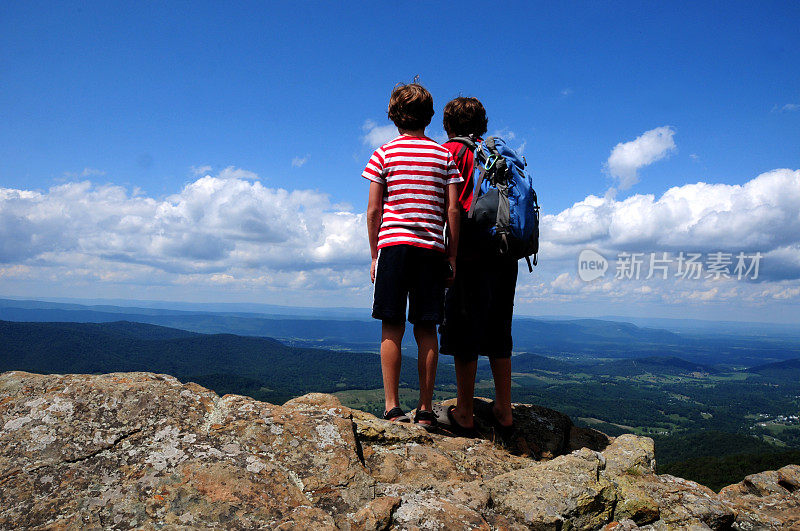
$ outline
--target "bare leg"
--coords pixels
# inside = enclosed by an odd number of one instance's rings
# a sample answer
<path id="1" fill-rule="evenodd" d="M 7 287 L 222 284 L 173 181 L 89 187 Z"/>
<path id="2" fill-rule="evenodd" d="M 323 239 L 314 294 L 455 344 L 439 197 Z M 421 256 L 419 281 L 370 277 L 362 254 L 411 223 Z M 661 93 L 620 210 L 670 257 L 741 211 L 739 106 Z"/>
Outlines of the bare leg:
<path id="1" fill-rule="evenodd" d="M 421 410 L 432 410 L 432 402 L 438 359 L 438 339 L 436 333 L 436 325 L 432 323 L 419 323 L 414 325 L 414 333 L 418 348 L 418 365 L 420 392 L 420 397 L 418 407 Z M 430 424 L 429 422 L 421 421 L 421 423 Z"/>
<path id="2" fill-rule="evenodd" d="M 382 337 L 380 350 L 381 358 L 381 364 L 385 397 L 385 410 L 388 411 L 395 407 L 399 407 L 399 381 L 401 369 L 401 345 L 406 323 L 389 323 L 384 321 L 382 325 Z"/>
<path id="3" fill-rule="evenodd" d="M 466 361 L 456 356 L 454 359 L 457 382 L 457 399 L 456 408 L 453 412 L 453 416 L 462 427 L 469 428 L 474 427 L 474 418 L 473 403 L 474 391 L 477 367 L 477 360 Z"/>
<path id="4" fill-rule="evenodd" d="M 491 369 L 493 374 L 495 389 L 495 397 L 494 414 L 502 426 L 510 426 L 513 421 L 511 405 L 511 358 L 490 358 Z"/>

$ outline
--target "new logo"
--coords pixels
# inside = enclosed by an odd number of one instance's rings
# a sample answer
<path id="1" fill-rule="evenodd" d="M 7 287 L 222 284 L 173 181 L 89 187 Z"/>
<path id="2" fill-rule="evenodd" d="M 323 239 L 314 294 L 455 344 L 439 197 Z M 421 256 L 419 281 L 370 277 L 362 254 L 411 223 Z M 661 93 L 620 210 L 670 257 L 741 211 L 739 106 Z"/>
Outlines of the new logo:
<path id="1" fill-rule="evenodd" d="M 591 249 L 583 249 L 579 255 L 578 260 L 578 275 L 581 280 L 589 282 L 603 276 L 608 268 L 608 261 L 599 253 Z"/>

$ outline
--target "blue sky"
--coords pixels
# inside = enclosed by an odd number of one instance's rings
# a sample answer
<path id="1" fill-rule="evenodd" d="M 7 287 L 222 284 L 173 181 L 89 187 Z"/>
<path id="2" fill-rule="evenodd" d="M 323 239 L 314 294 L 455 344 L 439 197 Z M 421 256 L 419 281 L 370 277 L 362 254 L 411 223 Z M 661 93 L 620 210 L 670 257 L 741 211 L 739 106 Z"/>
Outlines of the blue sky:
<path id="1" fill-rule="evenodd" d="M 800 255 L 791 201 L 800 183 L 800 2 L 701 2 L 677 6 L 658 2 L 505 3 L 502 10 L 487 11 L 485 3 L 462 3 L 460 10 L 432 4 L 236 3 L 5 3 L 0 9 L 0 188 L 8 190 L 0 211 L 0 295 L 97 296 L 185 300 L 227 300 L 368 306 L 371 298 L 359 253 L 368 255 L 360 232 L 367 188 L 359 174 L 387 123 L 385 111 L 391 87 L 416 75 L 434 95 L 437 111 L 428 134 L 441 139 L 441 109 L 450 98 L 463 94 L 480 97 L 488 111 L 490 133 L 499 132 L 523 150 L 534 176 L 553 245 L 543 247 L 542 267 L 522 282 L 517 304 L 528 313 L 685 315 L 691 307 L 698 317 L 791 318 L 799 297 Z M 766 276 L 753 283 L 680 285 L 687 298 L 669 298 L 676 286 L 617 281 L 605 291 L 576 281 L 575 259 L 584 246 L 612 255 L 622 251 L 763 251 Z M 643 230 L 641 219 L 661 220 L 651 211 L 669 188 L 689 186 L 702 182 L 723 187 L 709 190 L 692 189 L 694 230 L 671 218 L 659 236 Z M 580 212 L 588 195 L 605 199 L 592 209 L 620 216 L 639 208 L 625 235 L 612 222 L 604 234 L 567 239 L 597 220 Z M 715 231 L 702 230 L 704 200 L 715 207 Z M 757 197 L 741 211 L 730 205 L 743 194 Z M 616 146 L 638 140 L 623 151 L 632 157 L 610 159 Z M 753 180 L 779 168 L 791 171 L 779 178 Z M 730 187 L 754 182 L 746 193 Z M 321 237 L 305 249 L 299 240 Z M 669 239 L 670 229 L 687 237 Z"/>

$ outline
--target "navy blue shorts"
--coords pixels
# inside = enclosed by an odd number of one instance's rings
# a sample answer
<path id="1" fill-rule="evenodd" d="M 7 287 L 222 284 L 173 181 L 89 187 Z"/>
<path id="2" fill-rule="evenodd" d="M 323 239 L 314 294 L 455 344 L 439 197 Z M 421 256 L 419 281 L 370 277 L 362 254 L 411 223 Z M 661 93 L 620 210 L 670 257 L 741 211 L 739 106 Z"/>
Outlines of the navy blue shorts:
<path id="1" fill-rule="evenodd" d="M 514 300 L 518 269 L 517 261 L 504 258 L 481 258 L 474 260 L 457 260 L 455 283 L 447 290 L 444 322 L 439 328 L 441 344 L 440 352 L 467 361 L 477 360 L 480 354 L 493 358 L 510 358 L 513 344 L 511 332 Z"/>
<path id="2" fill-rule="evenodd" d="M 398 323 L 406 321 L 406 303 L 408 300 L 408 321 L 412 323 L 426 323 L 440 324 L 443 318 L 445 283 L 449 266 L 443 252 L 408 245 L 393 245 L 380 249 L 377 263 L 372 317 L 389 322 Z"/>

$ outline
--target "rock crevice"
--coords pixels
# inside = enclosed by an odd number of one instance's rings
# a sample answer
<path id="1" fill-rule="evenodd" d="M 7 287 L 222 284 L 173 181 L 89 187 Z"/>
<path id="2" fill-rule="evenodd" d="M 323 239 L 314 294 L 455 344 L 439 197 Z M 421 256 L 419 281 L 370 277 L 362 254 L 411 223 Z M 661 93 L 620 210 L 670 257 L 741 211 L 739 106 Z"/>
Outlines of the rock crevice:
<path id="1" fill-rule="evenodd" d="M 109 445 L 91 452 L 85 455 L 72 458 L 67 458 L 61 463 L 73 464 L 88 460 L 104 452 L 115 449 L 119 445 L 132 436 L 141 433 L 142 429 L 138 428 L 124 433 L 115 438 Z M 49 467 L 54 465 L 45 465 Z"/>

